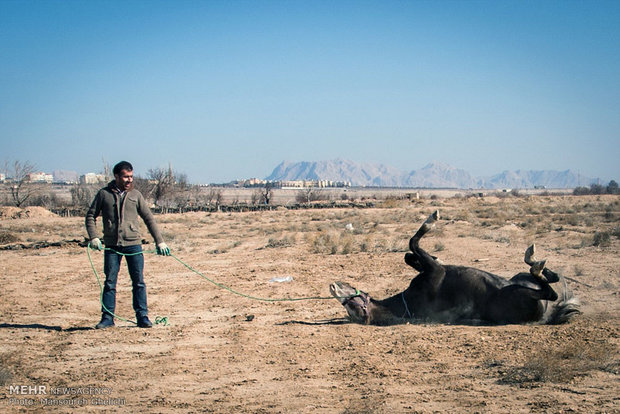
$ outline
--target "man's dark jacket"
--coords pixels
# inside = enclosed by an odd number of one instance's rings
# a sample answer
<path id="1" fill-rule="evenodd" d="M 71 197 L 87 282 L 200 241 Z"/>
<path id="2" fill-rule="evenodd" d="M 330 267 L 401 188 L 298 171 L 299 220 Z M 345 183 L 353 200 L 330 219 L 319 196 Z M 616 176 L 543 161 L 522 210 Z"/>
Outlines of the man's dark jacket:
<path id="1" fill-rule="evenodd" d="M 157 244 L 162 243 L 163 239 L 153 216 L 142 194 L 138 190 L 132 189 L 121 196 L 116 188 L 115 182 L 113 181 L 98 192 L 87 213 L 85 221 L 87 231 L 90 239 L 99 238 L 96 222 L 97 217 L 101 215 L 103 223 L 103 243 L 107 246 L 129 246 L 141 244 L 140 224 L 138 218 L 142 218 L 152 236 Z"/>

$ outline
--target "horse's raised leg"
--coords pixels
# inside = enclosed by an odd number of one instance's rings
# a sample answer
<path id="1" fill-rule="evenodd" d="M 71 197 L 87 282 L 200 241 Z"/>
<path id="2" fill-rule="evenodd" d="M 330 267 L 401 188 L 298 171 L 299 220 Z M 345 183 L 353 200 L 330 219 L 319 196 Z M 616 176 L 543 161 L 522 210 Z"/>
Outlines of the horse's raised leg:
<path id="1" fill-rule="evenodd" d="M 431 256 L 419 247 L 419 242 L 422 237 L 432 229 L 439 218 L 439 213 L 436 209 L 426 220 L 410 240 L 409 245 L 411 252 L 405 255 L 405 262 L 417 270 L 422 271 L 437 264 L 434 257 Z"/>
<path id="2" fill-rule="evenodd" d="M 524 260 L 526 264 L 530 265 L 530 274 L 539 280 L 543 283 L 548 283 L 552 282 L 545 277 L 547 272 L 543 272 L 546 264 L 546 260 L 537 261 L 534 256 L 535 254 L 535 245 L 533 244 L 526 250 Z"/>
<path id="3" fill-rule="evenodd" d="M 405 253 L 405 262 L 421 273 L 411 281 L 410 289 L 414 289 L 418 291 L 423 291 L 429 294 L 434 295 L 437 291 L 445 275 L 445 268 L 429 254 L 419 246 L 420 239 L 434 227 L 435 223 L 439 218 L 439 212 L 435 211 L 426 220 L 415 234 L 410 240 L 409 245 L 411 253 Z"/>
<path id="4" fill-rule="evenodd" d="M 422 225 L 410 240 L 409 245 L 410 250 L 414 253 L 418 246 L 419 240 L 434 227 L 436 221 L 439 220 L 439 213 L 437 209 L 436 211 L 431 214 Z"/>

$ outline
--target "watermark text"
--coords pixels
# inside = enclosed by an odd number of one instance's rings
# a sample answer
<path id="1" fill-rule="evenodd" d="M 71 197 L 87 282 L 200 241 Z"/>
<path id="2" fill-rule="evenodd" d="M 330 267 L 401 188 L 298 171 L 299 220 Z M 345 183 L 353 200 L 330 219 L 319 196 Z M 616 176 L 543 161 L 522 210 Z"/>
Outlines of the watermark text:
<path id="1" fill-rule="evenodd" d="M 6 390 L 9 398 L 6 400 L 8 405 L 28 407 L 35 406 L 85 406 L 89 405 L 106 406 L 121 406 L 126 405 L 126 398 L 113 397 L 113 389 L 108 387 L 76 386 L 54 386 L 35 384 L 13 384 L 7 386 Z"/>

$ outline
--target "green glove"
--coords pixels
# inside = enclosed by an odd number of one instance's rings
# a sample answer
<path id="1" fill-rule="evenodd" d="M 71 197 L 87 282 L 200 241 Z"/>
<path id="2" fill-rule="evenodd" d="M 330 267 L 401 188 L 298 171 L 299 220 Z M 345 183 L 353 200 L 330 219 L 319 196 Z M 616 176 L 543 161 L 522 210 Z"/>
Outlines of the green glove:
<path id="1" fill-rule="evenodd" d="M 97 250 L 102 251 L 103 249 L 102 243 L 100 239 L 99 238 L 95 238 L 90 241 L 90 247 Z"/>
<path id="2" fill-rule="evenodd" d="M 158 255 L 169 256 L 170 254 L 170 248 L 166 245 L 167 244 L 163 242 L 158 244 L 157 245 L 157 253 Z"/>

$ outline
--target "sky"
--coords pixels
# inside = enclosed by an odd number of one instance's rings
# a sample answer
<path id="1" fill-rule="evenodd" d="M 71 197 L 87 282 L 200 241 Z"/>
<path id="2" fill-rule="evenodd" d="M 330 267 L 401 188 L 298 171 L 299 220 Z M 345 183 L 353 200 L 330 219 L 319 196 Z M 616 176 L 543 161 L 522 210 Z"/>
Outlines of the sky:
<path id="1" fill-rule="evenodd" d="M 145 176 L 149 169 L 172 167 L 194 183 L 220 183 L 243 178 L 265 178 L 282 161 L 319 161 L 337 158 L 388 165 L 409 172 L 436 161 L 467 170 L 475 176 L 488 176 L 507 170 L 574 170 L 585 176 L 620 180 L 620 1 L 518 1 L 262 0 L 190 1 L 102 0 L 0 0 L 0 162 L 28 161 L 42 171 L 71 170 L 81 173 L 96 172 L 123 159 L 133 163 L 136 174 Z"/>

